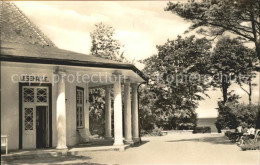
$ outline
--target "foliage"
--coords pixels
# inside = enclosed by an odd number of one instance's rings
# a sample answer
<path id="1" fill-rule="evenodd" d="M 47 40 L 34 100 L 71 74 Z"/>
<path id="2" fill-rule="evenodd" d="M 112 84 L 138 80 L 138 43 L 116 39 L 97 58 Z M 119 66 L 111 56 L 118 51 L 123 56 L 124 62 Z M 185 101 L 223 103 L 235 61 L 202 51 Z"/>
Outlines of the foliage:
<path id="1" fill-rule="evenodd" d="M 223 96 L 223 103 L 226 103 L 228 96 L 228 89 L 231 85 L 231 81 L 233 80 L 241 85 L 243 82 L 246 83 L 252 79 L 254 74 L 253 75 L 253 71 L 254 65 L 253 67 L 254 59 L 254 54 L 252 50 L 246 47 L 237 39 L 233 39 L 229 37 L 221 37 L 218 41 L 215 47 L 211 56 L 211 69 L 210 73 L 213 77 L 212 85 L 221 89 Z M 251 92 L 250 94 L 250 100 L 251 98 Z"/>
<path id="2" fill-rule="evenodd" d="M 243 40 L 251 42 L 255 44 L 255 52 L 260 60 L 260 41 L 259 37 L 260 31 L 260 19 L 259 21 L 260 13 L 260 2 L 257 0 L 208 0 L 196 1 L 192 0 L 187 3 L 181 3 L 169 2 L 165 10 L 173 13 L 187 20 L 191 20 L 193 24 L 190 28 L 190 31 L 198 28 L 198 32 L 208 36 L 212 36 L 213 39 L 220 35 L 222 35 L 226 32 L 230 32 L 238 36 Z"/>
<path id="3" fill-rule="evenodd" d="M 118 40 L 114 39 L 115 30 L 112 26 L 106 25 L 101 22 L 102 23 L 95 24 L 95 30 L 89 35 L 91 35 L 92 43 L 91 52 L 93 56 L 95 56 L 107 59 L 123 62 L 128 62 L 128 60 L 123 56 L 124 52 L 121 50 L 123 46 Z"/>
<path id="4" fill-rule="evenodd" d="M 259 106 L 257 105 L 250 104 L 248 105 L 235 103 L 233 102 L 228 103 L 225 105 L 223 105 L 220 101 L 218 104 L 219 107 L 218 108 L 219 116 L 217 117 L 216 126 L 219 129 L 217 130 L 223 129 L 227 127 L 231 128 L 229 129 L 234 129 L 239 126 L 247 127 L 248 128 L 252 126 L 253 126 L 254 128 L 257 123 L 257 118 Z"/>
<path id="5" fill-rule="evenodd" d="M 259 142 L 260 139 L 257 141 L 250 139 L 249 139 L 243 143 L 246 143 L 239 146 L 239 148 L 240 146 L 242 150 L 260 150 L 260 140 Z"/>
<path id="6" fill-rule="evenodd" d="M 91 52 L 93 56 L 99 57 L 107 59 L 112 60 L 123 62 L 129 62 L 123 55 L 123 51 L 120 49 L 123 47 L 119 41 L 115 39 L 114 40 L 115 29 L 111 26 L 101 23 L 95 25 L 95 29 L 94 30 L 90 35 L 91 35 L 92 43 Z M 94 133 L 104 137 L 105 133 L 105 90 L 102 88 L 95 88 L 97 89 L 92 89 L 89 94 L 90 96 L 90 129 L 91 133 Z M 111 92 L 111 95 L 113 95 L 113 92 Z"/>
<path id="7" fill-rule="evenodd" d="M 104 136 L 105 134 L 105 97 L 104 89 L 100 88 L 96 88 L 98 89 L 94 89 L 90 90 L 90 95 L 89 99 L 90 105 L 89 111 L 90 127 L 90 132 L 94 134 L 98 134 L 100 136 Z"/>
<path id="8" fill-rule="evenodd" d="M 144 136 L 160 136 L 163 134 L 161 132 L 164 130 L 161 128 L 155 127 L 154 129 L 146 131 L 147 130 L 142 130 L 141 135 Z"/>
<path id="9" fill-rule="evenodd" d="M 149 120 L 155 120 L 151 123 L 160 127 L 180 129 L 189 128 L 195 126 L 196 119 L 188 120 L 192 118 L 196 118 L 195 109 L 198 105 L 198 101 L 203 99 L 203 95 L 209 86 L 201 80 L 201 79 L 207 71 L 207 68 L 211 45 L 206 38 L 197 39 L 193 36 L 185 38 L 179 37 L 175 40 L 168 40 L 165 44 L 157 46 L 158 51 L 158 55 L 154 55 L 142 61 L 145 65 L 143 71 L 150 79 L 149 84 L 142 91 L 142 101 L 140 101 L 141 106 L 140 111 L 149 115 Z M 178 119 L 173 122 L 172 119 Z"/>
<path id="10" fill-rule="evenodd" d="M 160 120 L 157 122 L 157 126 L 161 127 L 167 130 L 173 130 L 171 129 L 178 130 L 190 130 L 194 129 L 197 125 L 197 115 L 195 111 L 193 110 L 187 110 L 185 111 L 190 111 L 188 116 L 185 114 L 181 114 L 184 113 L 188 113 L 184 111 L 175 112 L 177 113 L 173 116 L 169 116 L 171 117 L 166 118 L 166 120 Z"/>
<path id="11" fill-rule="evenodd" d="M 193 131 L 193 133 L 211 133 L 211 127 L 196 127 Z"/>
<path id="12" fill-rule="evenodd" d="M 260 129 L 260 107 L 259 105 L 258 110 L 257 118 L 256 127 L 258 129 Z"/>

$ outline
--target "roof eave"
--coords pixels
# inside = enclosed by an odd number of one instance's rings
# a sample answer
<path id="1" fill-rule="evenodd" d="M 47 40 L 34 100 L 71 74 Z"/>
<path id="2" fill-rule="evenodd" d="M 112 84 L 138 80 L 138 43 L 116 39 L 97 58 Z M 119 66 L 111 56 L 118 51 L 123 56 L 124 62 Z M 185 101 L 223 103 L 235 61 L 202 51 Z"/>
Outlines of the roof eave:
<path id="1" fill-rule="evenodd" d="M 130 64 L 122 64 L 106 63 L 102 63 L 90 61 L 85 61 L 66 59 L 59 59 L 51 58 L 33 57 L 23 56 L 5 55 L 1 55 L 0 61 L 12 62 L 31 63 L 41 64 L 60 65 L 74 66 L 89 67 L 103 68 L 122 69 L 126 69 L 134 71 L 137 74 L 146 82 L 148 81 L 148 78 L 137 68 L 134 65 Z"/>

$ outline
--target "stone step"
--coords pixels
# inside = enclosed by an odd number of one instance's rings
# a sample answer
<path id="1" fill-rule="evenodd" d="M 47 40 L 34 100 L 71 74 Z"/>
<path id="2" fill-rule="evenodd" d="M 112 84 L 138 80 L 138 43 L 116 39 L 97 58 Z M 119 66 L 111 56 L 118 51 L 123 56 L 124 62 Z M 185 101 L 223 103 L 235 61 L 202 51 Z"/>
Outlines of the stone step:
<path id="1" fill-rule="evenodd" d="M 57 149 L 49 150 L 37 150 L 23 151 L 11 153 L 7 155 L 1 155 L 1 157 L 2 161 L 6 162 L 19 159 L 26 159 L 45 158 L 55 157 L 66 156 L 71 156 L 78 155 L 81 153 L 88 152 L 107 151 L 124 151 L 130 147 L 130 145 L 125 145 L 121 146 L 106 146 L 88 147 L 81 147 L 73 148 L 65 150 L 55 150 Z"/>

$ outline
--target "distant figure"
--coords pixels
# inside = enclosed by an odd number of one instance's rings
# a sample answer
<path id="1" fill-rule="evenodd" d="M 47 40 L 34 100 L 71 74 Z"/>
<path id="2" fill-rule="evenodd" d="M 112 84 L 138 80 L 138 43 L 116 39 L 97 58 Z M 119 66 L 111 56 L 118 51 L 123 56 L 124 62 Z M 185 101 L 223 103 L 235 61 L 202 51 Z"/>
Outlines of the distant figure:
<path id="1" fill-rule="evenodd" d="M 248 133 L 250 138 L 253 139 L 255 136 L 255 129 L 252 125 L 249 130 L 248 128 L 247 134 Z"/>
<path id="2" fill-rule="evenodd" d="M 237 133 L 242 133 L 243 129 L 243 127 L 241 125 L 237 127 L 236 130 Z"/>
<path id="3" fill-rule="evenodd" d="M 248 134 L 248 129 L 249 128 L 245 127 L 242 132 L 245 134 Z"/>
<path id="4" fill-rule="evenodd" d="M 250 129 L 248 129 L 247 133 L 250 135 L 254 135 L 255 133 L 255 127 L 254 129 L 251 125 Z"/>

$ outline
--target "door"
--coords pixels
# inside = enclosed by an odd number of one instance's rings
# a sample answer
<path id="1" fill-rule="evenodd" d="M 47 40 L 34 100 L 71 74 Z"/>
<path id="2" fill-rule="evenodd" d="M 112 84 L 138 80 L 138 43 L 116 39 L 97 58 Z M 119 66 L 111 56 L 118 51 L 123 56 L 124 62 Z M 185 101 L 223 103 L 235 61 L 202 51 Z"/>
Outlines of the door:
<path id="1" fill-rule="evenodd" d="M 22 89 L 22 147 L 23 149 L 48 147 L 49 145 L 49 119 L 48 115 L 49 105 L 49 101 L 48 96 L 49 88 L 47 87 L 35 86 L 23 86 Z"/>
<path id="2" fill-rule="evenodd" d="M 49 146 L 48 137 L 48 110 L 47 106 L 36 106 L 36 148 L 45 148 Z"/>
<path id="3" fill-rule="evenodd" d="M 23 140 L 23 148 L 26 149 L 31 148 L 35 148 L 35 121 L 35 107 L 33 106 L 28 105 L 23 108 Z"/>

